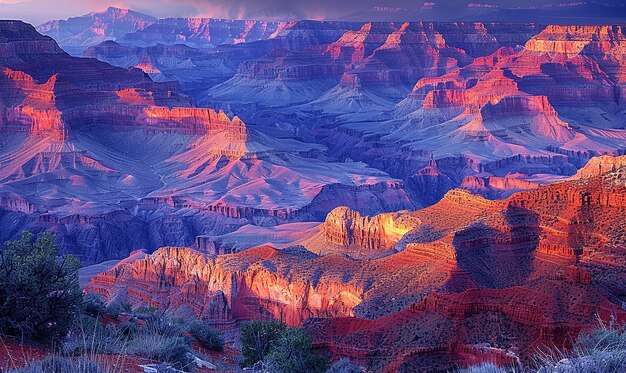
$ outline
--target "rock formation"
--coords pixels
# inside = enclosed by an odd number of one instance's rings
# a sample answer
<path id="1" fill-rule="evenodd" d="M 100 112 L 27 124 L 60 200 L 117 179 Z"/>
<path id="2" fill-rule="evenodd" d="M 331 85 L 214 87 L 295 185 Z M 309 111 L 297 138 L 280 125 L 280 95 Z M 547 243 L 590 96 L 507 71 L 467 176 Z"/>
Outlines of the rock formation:
<path id="1" fill-rule="evenodd" d="M 377 215 L 373 217 L 363 216 L 359 213 L 351 210 L 346 207 L 338 207 L 328 214 L 322 228 L 325 240 L 329 242 L 344 246 L 356 245 L 367 250 L 374 250 L 385 251 L 391 249 L 400 238 L 408 232 L 409 228 L 400 223 L 396 223 L 395 218 L 400 216 L 397 214 L 385 214 Z"/>
<path id="2" fill-rule="evenodd" d="M 120 297 L 135 303 L 182 312 L 189 308 L 196 316 L 216 320 L 254 320 L 277 319 L 290 325 L 298 325 L 307 318 L 318 317 L 352 316 L 354 307 L 361 302 L 362 290 L 339 282 L 320 280 L 315 273 L 308 273 L 300 266 L 302 260 L 311 260 L 311 254 L 294 249 L 281 252 L 269 247 L 257 247 L 239 255 L 223 256 L 212 259 L 190 249 L 164 248 L 145 258 L 120 265 L 93 278 L 87 291 L 98 293 L 109 298 Z M 291 273 L 288 277 L 283 270 Z"/>
<path id="3" fill-rule="evenodd" d="M 492 199 L 499 199 L 507 197 L 511 194 L 519 191 L 530 190 L 539 187 L 539 184 L 525 180 L 512 177 L 497 177 L 491 176 L 487 177 L 467 176 L 463 180 L 459 188 L 467 190 L 473 193 L 482 195 Z"/>

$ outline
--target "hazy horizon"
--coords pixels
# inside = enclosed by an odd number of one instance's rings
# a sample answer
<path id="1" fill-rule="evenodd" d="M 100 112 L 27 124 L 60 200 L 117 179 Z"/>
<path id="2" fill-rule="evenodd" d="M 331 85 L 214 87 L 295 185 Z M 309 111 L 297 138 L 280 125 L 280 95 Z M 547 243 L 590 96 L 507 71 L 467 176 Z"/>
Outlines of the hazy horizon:
<path id="1" fill-rule="evenodd" d="M 337 4 L 332 0 L 319 0 L 313 3 L 300 0 L 270 0 L 261 2 L 253 0 L 114 0 L 87 0 L 78 2 L 71 0 L 0 0 L 0 19 L 18 19 L 36 25 L 52 20 L 81 16 L 93 12 L 103 11 L 110 7 L 129 9 L 159 18 L 170 17 L 205 17 L 239 19 L 309 19 L 388 20 L 494 20 L 509 19 L 540 22 L 553 20 L 557 22 L 562 19 L 576 24 L 579 18 L 581 23 L 600 23 L 612 20 L 619 21 L 626 18 L 626 5 L 618 0 L 611 0 L 598 3 L 591 1 L 586 2 L 551 0 L 547 1 L 527 0 L 483 0 L 426 1 L 394 0 L 390 1 L 374 0 L 347 0 Z"/>

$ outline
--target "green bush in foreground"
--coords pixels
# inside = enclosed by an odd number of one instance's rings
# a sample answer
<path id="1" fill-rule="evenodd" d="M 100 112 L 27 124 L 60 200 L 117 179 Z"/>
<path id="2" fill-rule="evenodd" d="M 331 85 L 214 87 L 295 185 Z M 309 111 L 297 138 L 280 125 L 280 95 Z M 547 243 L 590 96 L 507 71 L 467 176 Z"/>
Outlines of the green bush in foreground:
<path id="1" fill-rule="evenodd" d="M 328 367 L 327 360 L 317 353 L 312 350 L 312 346 L 310 338 L 299 328 L 286 328 L 280 335 L 275 344 L 271 347 L 270 352 L 267 358 L 268 365 L 275 368 L 277 372 L 292 373 L 306 373 L 325 372 Z"/>
<path id="2" fill-rule="evenodd" d="M 580 372 L 591 373 L 617 373 L 626 372 L 626 325 L 611 325 L 607 326 L 601 323 L 599 328 L 581 334 L 574 342 L 571 349 L 550 348 L 538 351 L 534 357 L 534 366 L 526 367 L 525 371 L 543 373 L 576 373 Z M 461 371 L 471 373 L 503 373 L 521 371 L 512 367 L 502 368 L 488 363 L 473 366 Z"/>
<path id="3" fill-rule="evenodd" d="M 38 235 L 36 241 L 31 233 L 23 232 L 19 240 L 6 242 L 4 250 L 0 250 L 0 307 L 0 332 L 10 335 L 44 338 L 61 336 L 66 333 L 75 317 L 79 314 L 82 301 L 82 294 L 79 287 L 78 270 L 81 264 L 71 255 L 61 256 L 53 234 L 45 233 Z"/>
<path id="4" fill-rule="evenodd" d="M 241 326 L 241 337 L 243 361 L 241 363 L 242 366 L 249 367 L 265 359 L 269 352 L 271 347 L 276 341 L 285 328 L 284 325 L 278 322 L 264 322 L 255 321 L 246 323 Z"/>
<path id="5" fill-rule="evenodd" d="M 543 373 L 607 372 L 626 372 L 626 325 L 606 325 L 600 322 L 600 327 L 589 332 L 582 333 L 575 342 L 572 349 L 567 350 L 555 349 L 539 352 L 536 357 L 539 367 L 538 372 Z"/>
<path id="6" fill-rule="evenodd" d="M 240 365 L 247 367 L 252 367 L 256 370 L 265 372 L 306 373 L 325 372 L 328 367 L 327 361 L 312 349 L 311 341 L 305 333 L 299 328 L 286 328 L 283 324 L 276 322 L 252 322 L 242 325 L 241 332 L 242 352 L 244 359 Z"/>

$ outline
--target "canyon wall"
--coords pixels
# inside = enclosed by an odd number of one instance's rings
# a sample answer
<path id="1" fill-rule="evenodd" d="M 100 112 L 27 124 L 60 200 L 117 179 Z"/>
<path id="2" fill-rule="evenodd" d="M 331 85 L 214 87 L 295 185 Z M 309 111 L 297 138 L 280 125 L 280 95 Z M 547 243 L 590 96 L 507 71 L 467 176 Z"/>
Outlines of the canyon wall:
<path id="1" fill-rule="evenodd" d="M 293 326 L 299 325 L 305 320 L 312 317 L 354 316 L 353 308 L 362 301 L 362 290 L 337 282 L 320 282 L 304 273 L 300 273 L 294 268 L 288 276 L 272 266 L 267 267 L 266 260 L 272 260 L 276 266 L 282 267 L 282 261 L 295 265 L 301 256 L 308 257 L 306 253 L 282 253 L 270 247 L 260 247 L 248 250 L 244 256 L 226 255 L 213 259 L 191 249 L 179 248 L 163 248 L 145 258 L 129 264 L 123 264 L 96 276 L 92 279 L 87 291 L 100 294 L 112 299 L 126 299 L 136 305 L 141 304 L 175 312 L 191 309 L 197 317 L 213 320 L 234 320 L 238 321 L 276 319 Z"/>

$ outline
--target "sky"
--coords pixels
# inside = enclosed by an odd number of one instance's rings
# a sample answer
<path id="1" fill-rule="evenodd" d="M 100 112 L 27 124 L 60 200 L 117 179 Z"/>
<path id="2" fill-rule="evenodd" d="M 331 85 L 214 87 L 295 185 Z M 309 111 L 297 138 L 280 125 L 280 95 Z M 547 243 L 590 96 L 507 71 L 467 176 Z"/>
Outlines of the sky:
<path id="1" fill-rule="evenodd" d="M 371 9 L 375 7 L 399 8 L 416 10 L 422 7 L 424 0 L 0 0 L 0 19 L 20 19 L 36 25 L 52 19 L 63 19 L 73 16 L 78 16 L 94 11 L 101 11 L 110 6 L 133 9 L 157 17 L 185 17 L 198 16 L 240 19 L 245 18 L 273 18 L 288 15 L 302 19 L 337 19 L 347 14 Z M 488 4 L 502 8 L 512 8 L 552 4 L 575 3 L 582 0 L 425 0 L 435 4 L 440 12 L 453 14 L 467 9 L 467 4 L 472 3 Z M 585 0 L 617 4 L 624 9 L 623 0 Z M 555 14 L 561 12 L 560 8 Z"/>

